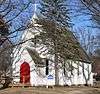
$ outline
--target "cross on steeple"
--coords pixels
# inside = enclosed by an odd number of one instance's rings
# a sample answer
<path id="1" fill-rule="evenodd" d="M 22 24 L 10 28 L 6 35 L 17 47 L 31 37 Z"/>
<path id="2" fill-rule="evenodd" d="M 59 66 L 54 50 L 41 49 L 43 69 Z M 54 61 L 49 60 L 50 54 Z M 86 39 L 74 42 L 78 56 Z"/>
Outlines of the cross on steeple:
<path id="1" fill-rule="evenodd" d="M 36 16 L 37 10 L 37 5 L 39 4 L 35 3 L 34 4 L 34 13 L 32 18 L 35 19 L 33 18 L 37 18 L 37 14 Z"/>

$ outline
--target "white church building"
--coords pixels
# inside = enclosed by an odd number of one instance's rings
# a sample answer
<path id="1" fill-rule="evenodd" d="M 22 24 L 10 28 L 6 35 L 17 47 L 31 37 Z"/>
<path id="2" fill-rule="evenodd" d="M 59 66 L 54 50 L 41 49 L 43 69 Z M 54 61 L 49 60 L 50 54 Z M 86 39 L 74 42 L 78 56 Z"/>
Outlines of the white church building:
<path id="1" fill-rule="evenodd" d="M 41 50 L 43 50 L 46 48 L 42 49 L 41 48 L 43 47 L 33 47 L 32 40 L 30 39 L 34 38 L 34 34 L 38 34 L 38 31 L 34 29 L 31 30 L 26 30 L 23 35 L 22 38 L 23 41 L 28 40 L 28 41 L 22 44 L 17 46 L 14 50 L 14 54 L 13 69 L 13 79 L 14 83 L 30 83 L 32 87 L 33 86 L 40 86 L 51 85 L 55 85 L 55 69 L 54 65 L 55 65 L 53 61 L 54 58 L 55 57 L 49 54 L 40 54 Z M 57 65 L 59 66 L 58 76 L 59 74 L 59 85 L 63 85 L 61 86 L 67 85 L 71 86 L 72 85 L 82 85 L 86 84 L 93 85 L 93 76 L 91 71 L 92 67 L 91 68 L 91 63 L 83 60 L 84 61 L 80 61 L 66 60 L 64 67 L 63 66 L 62 64 Z M 41 58 L 38 59 L 39 63 L 35 63 L 35 60 L 34 55 L 41 57 Z M 34 19 L 34 16 L 33 17 Z"/>

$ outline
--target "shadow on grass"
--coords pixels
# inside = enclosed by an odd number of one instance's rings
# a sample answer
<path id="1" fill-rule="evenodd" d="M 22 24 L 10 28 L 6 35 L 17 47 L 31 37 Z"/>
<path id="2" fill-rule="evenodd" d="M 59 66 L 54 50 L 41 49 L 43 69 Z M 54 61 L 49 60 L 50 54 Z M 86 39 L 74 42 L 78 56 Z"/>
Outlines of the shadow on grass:
<path id="1" fill-rule="evenodd" d="M 6 85 L 2 85 L 0 88 L 0 90 L 3 90 L 8 88 L 10 86 Z"/>
<path id="2" fill-rule="evenodd" d="M 0 90 L 3 90 L 7 88 L 1 87 Z"/>
<path id="3" fill-rule="evenodd" d="M 100 91 L 99 91 L 95 89 L 94 91 L 93 89 L 93 94 L 100 94 Z"/>

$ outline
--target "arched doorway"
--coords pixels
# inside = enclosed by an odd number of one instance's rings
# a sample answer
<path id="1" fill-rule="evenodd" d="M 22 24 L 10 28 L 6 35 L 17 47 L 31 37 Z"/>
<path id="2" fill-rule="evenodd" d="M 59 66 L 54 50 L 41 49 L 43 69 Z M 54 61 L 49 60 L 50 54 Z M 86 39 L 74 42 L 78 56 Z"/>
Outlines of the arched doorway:
<path id="1" fill-rule="evenodd" d="M 27 62 L 23 62 L 20 67 L 20 83 L 30 83 L 30 67 L 28 63 Z"/>

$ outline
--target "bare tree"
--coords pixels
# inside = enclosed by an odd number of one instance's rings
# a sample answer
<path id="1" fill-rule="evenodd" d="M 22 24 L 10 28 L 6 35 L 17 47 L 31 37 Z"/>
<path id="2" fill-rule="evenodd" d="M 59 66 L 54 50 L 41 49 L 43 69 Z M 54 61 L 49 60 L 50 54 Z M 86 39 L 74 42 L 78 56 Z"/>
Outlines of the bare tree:
<path id="1" fill-rule="evenodd" d="M 13 77 L 11 76 L 12 72 L 12 65 L 13 61 L 12 63 L 13 53 L 13 47 L 14 47 L 21 44 L 26 42 L 27 41 L 29 40 L 22 41 L 24 40 L 20 40 L 20 38 L 23 32 L 21 32 L 27 29 L 31 27 L 30 26 L 28 22 L 29 21 L 31 16 L 30 17 L 29 9 L 30 5 L 35 2 L 32 2 L 36 0 L 28 0 L 24 1 L 20 0 L 0 0 L 0 74 L 1 80 L 0 80 L 3 85 L 4 88 L 8 86 L 11 81 L 10 80 L 12 79 L 9 79 Z M 2 83 L 3 79 L 6 82 Z"/>
<path id="2" fill-rule="evenodd" d="M 29 28 L 28 21 L 30 17 L 30 15 L 29 10 L 28 10 L 30 6 L 33 2 L 31 2 L 36 0 L 27 0 L 27 2 L 23 1 L 23 2 L 19 0 L 14 0 L 16 1 L 12 0 L 4 0 L 0 1 L 0 41 L 1 39 L 0 44 L 1 46 L 5 41 L 5 40 L 9 39 L 9 41 L 15 40 L 12 42 L 16 44 L 17 41 L 18 43 L 19 37 L 20 35 L 21 37 L 22 32 L 20 32 L 28 28 Z M 7 29 L 9 30 L 6 30 Z"/>
<path id="3" fill-rule="evenodd" d="M 87 9 L 87 11 L 88 9 L 90 13 L 87 14 L 91 15 L 92 20 L 96 23 L 95 27 L 100 28 L 100 0 L 81 0 L 81 3 L 84 4 Z"/>
<path id="4" fill-rule="evenodd" d="M 11 84 L 11 80 L 12 74 L 11 76 L 12 72 L 12 53 L 13 49 L 11 47 L 9 50 L 3 51 L 3 53 L 4 54 L 0 55 L 0 84 L 4 85 L 3 86 L 3 88 L 9 87 L 8 86 L 10 82 Z M 2 46 L 1 48 L 0 46 L 0 50 L 3 49 L 9 45 L 11 45 L 10 41 L 6 40 Z"/>
<path id="5" fill-rule="evenodd" d="M 44 54 L 50 54 L 54 56 L 54 60 L 53 61 L 55 64 L 55 85 L 59 85 L 59 77 L 58 73 L 59 69 L 59 63 L 63 63 L 62 64 L 68 59 L 76 60 L 82 61 L 87 60 L 87 56 L 85 52 L 80 46 L 79 42 L 77 42 L 77 40 L 73 34 L 69 29 L 70 25 L 70 17 L 68 15 L 67 5 L 64 3 L 67 1 L 63 0 L 62 1 L 58 0 L 51 0 L 45 1 L 47 0 L 42 0 L 41 6 L 40 9 L 40 15 L 42 16 L 38 16 L 37 23 L 36 22 L 38 28 L 41 29 L 39 33 L 33 38 L 33 42 L 36 42 L 36 45 L 38 45 L 42 48 L 40 49 L 47 48 L 43 50 L 42 50 L 40 54 L 46 53 Z"/>
<path id="6" fill-rule="evenodd" d="M 91 30 L 87 29 L 86 29 L 83 27 L 81 28 L 76 29 L 75 34 L 75 35 L 83 48 L 87 53 L 88 55 L 92 55 L 95 49 L 96 39 L 95 35 L 93 34 Z"/>

